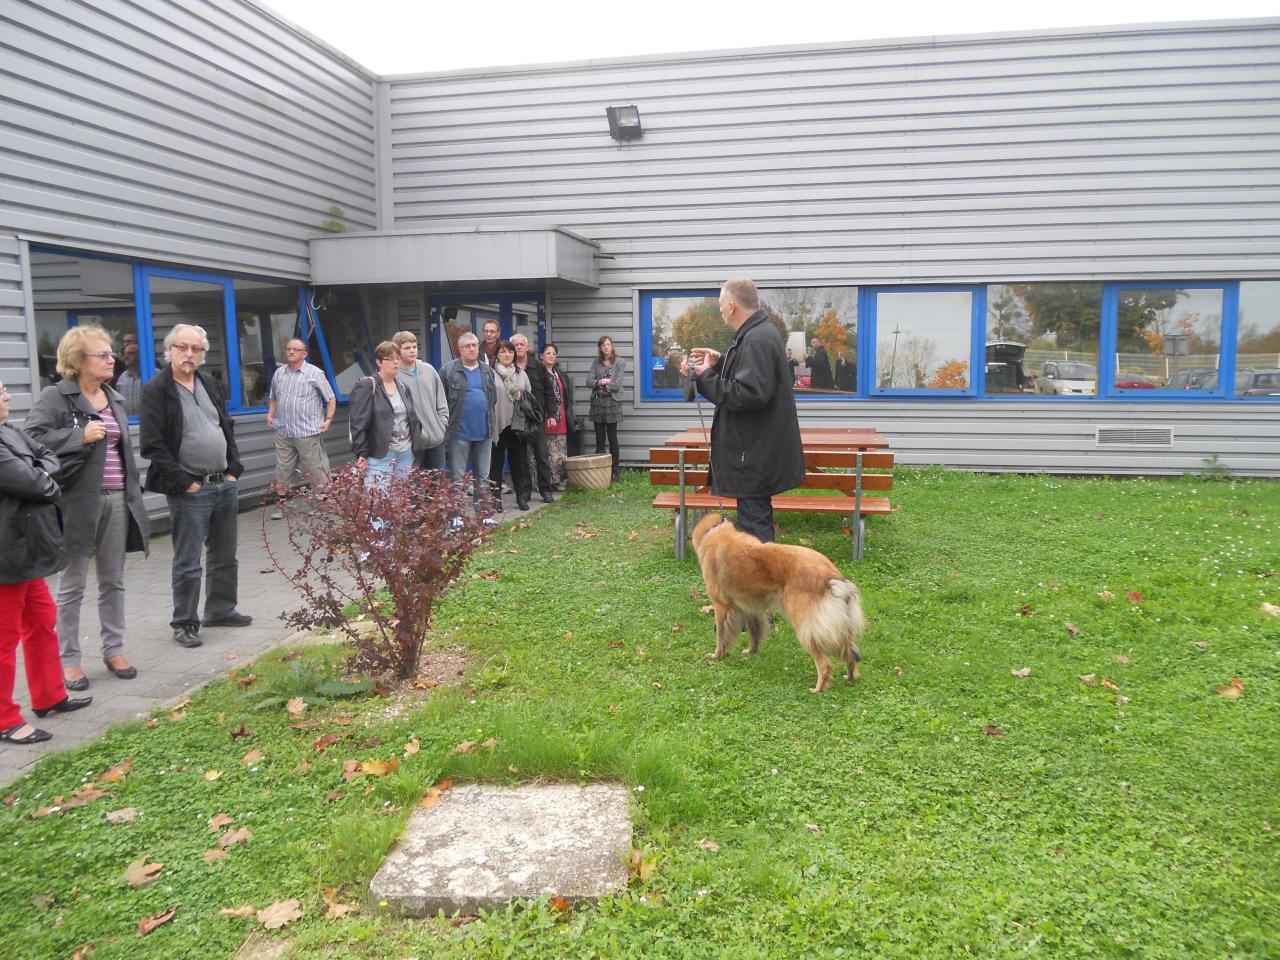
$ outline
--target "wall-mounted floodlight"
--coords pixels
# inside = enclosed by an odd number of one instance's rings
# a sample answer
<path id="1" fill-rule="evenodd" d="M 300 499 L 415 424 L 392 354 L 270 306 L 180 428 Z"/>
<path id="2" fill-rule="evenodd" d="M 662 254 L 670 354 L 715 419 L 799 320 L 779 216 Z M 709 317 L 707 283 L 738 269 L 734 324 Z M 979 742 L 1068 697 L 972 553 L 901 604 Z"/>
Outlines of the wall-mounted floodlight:
<path id="1" fill-rule="evenodd" d="M 611 106 L 606 108 L 611 137 L 617 141 L 621 142 L 639 139 L 643 133 L 638 108 L 632 104 L 627 106 Z"/>

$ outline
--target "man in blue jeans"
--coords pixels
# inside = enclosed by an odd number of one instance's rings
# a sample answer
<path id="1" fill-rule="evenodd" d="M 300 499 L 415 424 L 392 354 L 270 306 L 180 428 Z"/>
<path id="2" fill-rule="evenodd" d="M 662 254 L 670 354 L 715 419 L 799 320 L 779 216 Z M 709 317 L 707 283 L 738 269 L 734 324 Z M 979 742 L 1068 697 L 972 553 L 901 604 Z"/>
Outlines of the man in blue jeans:
<path id="1" fill-rule="evenodd" d="M 203 327 L 178 323 L 163 341 L 168 366 L 149 380 L 143 388 L 140 414 L 142 455 L 150 460 L 144 489 L 166 494 L 173 527 L 172 589 L 174 608 L 171 623 L 174 641 L 185 647 L 201 646 L 200 625 L 241 627 L 250 624 L 253 618 L 236 610 L 238 585 L 237 540 L 238 477 L 242 474 L 231 418 L 227 415 L 222 391 L 214 379 L 198 371 L 210 346 Z M 203 622 L 198 615 L 202 574 L 201 553 L 207 546 L 209 565 Z"/>
<path id="2" fill-rule="evenodd" d="M 461 483 L 469 461 L 472 466 L 473 487 L 472 492 L 473 503 L 477 503 L 490 492 L 488 481 L 492 447 L 497 439 L 495 410 L 496 390 L 494 375 L 490 365 L 479 362 L 480 346 L 477 336 L 468 332 L 460 335 L 457 340 L 458 358 L 445 365 L 440 372 L 449 408 L 449 419 L 446 436 L 450 459 L 449 468 L 450 479 L 456 484 Z"/>

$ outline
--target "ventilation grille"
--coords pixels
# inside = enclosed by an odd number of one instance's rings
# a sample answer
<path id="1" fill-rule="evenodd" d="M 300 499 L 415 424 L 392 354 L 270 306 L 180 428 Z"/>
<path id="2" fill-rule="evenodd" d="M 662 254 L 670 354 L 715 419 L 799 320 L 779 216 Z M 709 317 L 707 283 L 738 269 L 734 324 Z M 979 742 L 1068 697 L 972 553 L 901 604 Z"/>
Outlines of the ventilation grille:
<path id="1" fill-rule="evenodd" d="M 1096 444 L 1101 447 L 1114 447 L 1119 446 L 1148 448 L 1153 447 L 1170 448 L 1173 444 L 1173 429 L 1165 427 L 1098 427 L 1096 431 Z"/>

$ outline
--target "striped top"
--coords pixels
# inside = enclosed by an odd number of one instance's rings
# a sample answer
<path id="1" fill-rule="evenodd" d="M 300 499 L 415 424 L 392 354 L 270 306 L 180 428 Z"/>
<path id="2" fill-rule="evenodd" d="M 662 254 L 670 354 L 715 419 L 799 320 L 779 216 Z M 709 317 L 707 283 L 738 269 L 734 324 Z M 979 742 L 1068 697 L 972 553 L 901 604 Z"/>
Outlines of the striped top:
<path id="1" fill-rule="evenodd" d="M 335 395 L 324 373 L 319 368 L 304 361 L 296 372 L 286 364 L 277 368 L 271 380 L 270 397 L 275 402 L 274 429 L 282 438 L 296 439 L 314 436 L 320 434 L 326 405 Z"/>
<path id="2" fill-rule="evenodd" d="M 99 412 L 106 429 L 106 453 L 101 488 L 105 490 L 122 490 L 126 487 L 123 459 L 122 430 L 114 415 L 111 405 L 109 403 Z"/>

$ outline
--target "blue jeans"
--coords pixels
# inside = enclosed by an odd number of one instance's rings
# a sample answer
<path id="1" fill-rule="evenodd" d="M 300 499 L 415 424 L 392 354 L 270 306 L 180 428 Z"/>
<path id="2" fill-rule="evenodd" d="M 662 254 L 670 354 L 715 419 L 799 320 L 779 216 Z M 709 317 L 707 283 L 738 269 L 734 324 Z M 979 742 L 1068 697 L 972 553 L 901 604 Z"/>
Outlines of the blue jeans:
<path id="1" fill-rule="evenodd" d="M 462 440 L 456 437 L 452 437 L 447 440 L 449 448 L 449 478 L 456 486 L 461 483 L 469 460 L 472 464 L 473 490 L 472 495 L 473 502 L 478 502 L 489 493 L 488 479 L 490 471 L 492 445 L 488 438 L 476 441 Z"/>
<path id="2" fill-rule="evenodd" d="M 236 611 L 238 585 L 237 534 L 238 485 L 223 479 L 220 483 L 203 485 L 197 492 L 167 497 L 173 528 L 172 590 L 174 607 L 171 627 L 185 626 L 198 631 L 200 624 L 198 610 L 202 575 L 201 552 L 206 551 L 208 565 L 204 614 L 205 619 L 222 619 Z"/>
<path id="3" fill-rule="evenodd" d="M 365 487 L 378 483 L 381 478 L 394 472 L 402 475 L 407 474 L 414 465 L 414 455 L 412 450 L 396 451 L 389 450 L 387 456 L 380 458 L 368 458 L 365 476 Z"/>

